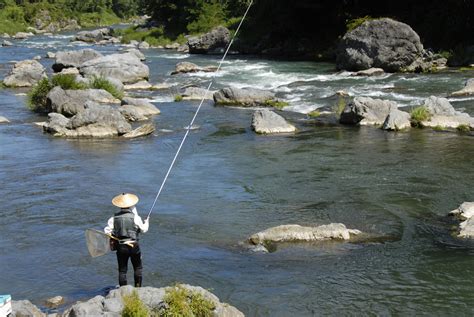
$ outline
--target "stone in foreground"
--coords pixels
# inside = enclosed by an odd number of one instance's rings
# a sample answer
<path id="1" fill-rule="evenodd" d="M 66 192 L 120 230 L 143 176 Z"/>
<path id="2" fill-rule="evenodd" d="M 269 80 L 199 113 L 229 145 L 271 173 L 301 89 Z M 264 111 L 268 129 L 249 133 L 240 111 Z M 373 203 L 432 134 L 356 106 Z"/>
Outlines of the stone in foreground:
<path id="1" fill-rule="evenodd" d="M 456 209 L 449 212 L 449 215 L 453 216 L 460 220 L 459 228 L 459 232 L 458 237 L 463 238 L 474 238 L 474 202 L 464 202 Z"/>
<path id="2" fill-rule="evenodd" d="M 244 88 L 242 89 L 233 87 L 229 87 L 220 90 L 214 93 L 213 99 L 217 105 L 226 105 L 246 107 L 270 107 L 268 101 L 275 100 L 275 95 L 271 92 L 253 88 Z"/>
<path id="3" fill-rule="evenodd" d="M 5 78 L 3 82 L 5 86 L 10 87 L 30 87 L 37 83 L 40 80 L 47 77 L 45 72 L 45 68 L 36 60 L 24 60 L 15 64 L 9 75 Z"/>
<path id="4" fill-rule="evenodd" d="M 345 225 L 341 223 L 331 223 L 331 224 L 314 227 L 308 227 L 292 224 L 273 227 L 257 233 L 250 236 L 248 240 L 252 245 L 259 246 L 265 246 L 271 243 L 296 242 L 326 241 L 329 240 L 350 240 L 352 236 L 361 234 L 361 231 L 354 229 L 347 229 Z"/>
<path id="5" fill-rule="evenodd" d="M 359 26 L 345 34 L 340 43 L 337 51 L 336 62 L 339 69 L 354 71 L 364 70 L 374 67 L 383 69 L 389 72 L 395 72 L 400 71 L 412 64 L 416 60 L 422 57 L 423 50 L 423 46 L 418 35 L 409 25 L 387 18 L 370 20 L 363 23 Z"/>
<path id="6" fill-rule="evenodd" d="M 118 289 L 113 290 L 105 297 L 101 296 L 97 296 L 85 302 L 79 302 L 64 312 L 62 316 L 67 317 L 110 316 L 119 316 L 124 308 L 123 297 L 131 294 L 135 291 L 142 302 L 151 310 L 159 308 L 166 310 L 165 297 L 167 293 L 175 288 L 175 287 L 168 287 L 158 288 L 148 287 L 134 288 L 131 286 L 123 286 Z M 184 284 L 176 285 L 193 293 L 198 293 L 205 299 L 209 301 L 214 305 L 213 316 L 218 317 L 242 317 L 245 315 L 234 307 L 220 301 L 218 297 L 203 288 Z"/>
<path id="7" fill-rule="evenodd" d="M 367 97 L 356 97 L 353 101 L 346 106 L 340 116 L 340 123 L 345 124 L 374 125 L 381 125 L 385 123 L 386 119 L 390 112 L 397 109 L 397 104 L 392 101 L 378 99 L 374 99 Z"/>
<path id="8" fill-rule="evenodd" d="M 256 133 L 263 134 L 291 133 L 296 131 L 295 127 L 287 122 L 283 117 L 270 110 L 265 109 L 263 110 L 258 110 L 254 112 L 252 122 L 252 128 Z"/>

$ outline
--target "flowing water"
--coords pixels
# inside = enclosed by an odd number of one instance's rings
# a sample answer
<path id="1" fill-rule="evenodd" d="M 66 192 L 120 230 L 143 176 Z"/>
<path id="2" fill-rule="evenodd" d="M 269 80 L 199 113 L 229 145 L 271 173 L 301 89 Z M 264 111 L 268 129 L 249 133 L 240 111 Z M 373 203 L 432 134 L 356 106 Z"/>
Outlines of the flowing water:
<path id="1" fill-rule="evenodd" d="M 303 115 L 292 116 L 300 131 L 294 135 L 257 136 L 249 129 L 253 110 L 217 107 L 206 101 L 152 216 L 150 232 L 143 236 L 144 284 L 157 287 L 183 282 L 204 287 L 250 316 L 375 315 L 472 315 L 474 311 L 474 244 L 454 239 L 450 234 L 453 225 L 444 216 L 463 202 L 474 200 L 472 185 L 473 175 L 474 139 L 468 135 L 416 129 L 401 133 L 386 132 L 372 127 L 318 126 Z M 45 120 L 26 108 L 23 90 L 0 89 L 0 114 L 10 119 L 12 123 L 0 125 L 0 193 L 2 209 L 0 224 L 0 293 L 11 293 L 14 299 L 29 299 L 40 306 L 45 298 L 63 294 L 69 302 L 92 297 L 117 283 L 116 261 L 113 254 L 98 258 L 90 258 L 85 247 L 84 230 L 90 228 L 101 229 L 115 210 L 110 201 L 115 194 L 127 191 L 140 195 L 139 212 L 146 214 L 198 102 L 173 103 L 176 88 L 149 94 L 162 113 L 154 119 L 158 131 L 152 136 L 134 140 L 67 140 L 44 134 L 32 122 Z M 369 96 L 395 100 L 402 106 L 418 105 L 429 95 L 442 96 L 459 89 L 472 73 L 402 74 L 371 78 L 354 78 L 345 73 L 336 73 L 332 64 L 275 61 L 234 55 L 226 61 L 216 80 L 216 88 L 229 85 L 270 89 L 289 102 L 293 111 L 306 112 L 333 103 L 332 94 L 343 89 L 353 96 Z M 287 246 L 268 254 L 252 253 L 240 243 L 253 233 L 280 224 L 318 225 L 339 222 L 384 239 L 380 242 L 358 244 L 338 243 Z M 217 63 L 217 56 L 196 56 L 152 49 L 145 52 L 151 71 L 151 81 L 182 85 L 192 83 L 204 86 L 211 74 L 169 75 L 178 61 L 189 61 L 204 65 Z M 51 51 L 79 48 L 69 43 L 70 35 L 32 38 L 10 48 L 0 48 L 0 75 L 4 76 L 11 66 L 10 61 L 27 59 Z M 474 115 L 474 99 L 463 98 L 451 100 L 455 107 Z M 108 54 L 118 47 L 105 46 L 95 48 Z M 42 63 L 49 69 L 52 61 L 43 59 Z"/>

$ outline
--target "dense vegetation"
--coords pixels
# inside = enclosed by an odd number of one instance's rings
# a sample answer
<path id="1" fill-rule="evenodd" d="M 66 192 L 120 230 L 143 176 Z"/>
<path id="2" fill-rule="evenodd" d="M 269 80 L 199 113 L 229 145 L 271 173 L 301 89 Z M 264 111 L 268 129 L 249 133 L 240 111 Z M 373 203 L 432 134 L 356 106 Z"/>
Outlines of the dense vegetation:
<path id="1" fill-rule="evenodd" d="M 137 14 L 139 7 L 138 0 L 0 0 L 0 33 L 13 33 L 26 30 L 28 26 L 36 26 L 38 20 L 42 20 L 46 23 L 53 22 L 65 22 L 69 19 L 75 19 L 82 26 L 108 25 L 119 22 L 122 18 L 128 18 Z"/>

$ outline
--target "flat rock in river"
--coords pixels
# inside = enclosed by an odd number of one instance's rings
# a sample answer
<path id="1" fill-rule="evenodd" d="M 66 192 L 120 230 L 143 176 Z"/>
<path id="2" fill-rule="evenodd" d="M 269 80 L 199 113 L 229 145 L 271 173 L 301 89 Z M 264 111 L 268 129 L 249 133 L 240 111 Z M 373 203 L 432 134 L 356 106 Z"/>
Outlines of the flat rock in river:
<path id="1" fill-rule="evenodd" d="M 272 107 L 267 103 L 270 101 L 275 100 L 275 95 L 271 92 L 263 90 L 252 88 L 243 88 L 227 87 L 229 88 L 224 88 L 214 93 L 213 99 L 217 105 L 226 105 L 246 107 L 256 107 L 260 106 L 267 107 Z"/>
<path id="2" fill-rule="evenodd" d="M 453 92 L 450 96 L 453 97 L 465 96 L 472 95 L 474 94 L 474 78 L 473 78 L 466 80 L 465 86 L 464 88 L 458 91 Z"/>
<path id="3" fill-rule="evenodd" d="M 90 60 L 82 64 L 79 68 L 82 75 L 89 76 L 96 76 L 116 78 L 125 84 L 132 84 L 149 78 L 149 70 L 148 66 L 141 62 L 141 61 L 135 54 L 129 53 L 125 53 L 123 54 L 113 54 L 104 56 Z"/>
<path id="4" fill-rule="evenodd" d="M 459 230 L 458 237 L 463 238 L 474 238 L 474 202 L 464 202 L 456 209 L 449 212 L 449 215 L 454 216 L 461 221 L 459 225 Z"/>
<path id="5" fill-rule="evenodd" d="M 8 87 L 30 87 L 37 83 L 40 80 L 47 77 L 46 74 L 45 69 L 38 61 L 34 60 L 25 60 L 16 63 L 11 71 L 7 77 L 3 81 L 4 85 Z"/>
<path id="6" fill-rule="evenodd" d="M 261 110 L 258 110 L 254 112 L 252 120 L 252 128 L 256 133 L 263 134 L 290 133 L 296 131 L 296 128 L 290 124 L 281 116 L 272 111 L 265 109 Z"/>
<path id="7" fill-rule="evenodd" d="M 382 125 L 391 111 L 397 109 L 397 104 L 392 101 L 378 99 L 374 99 L 367 97 L 356 97 L 353 101 L 346 106 L 340 116 L 340 123 L 345 124 L 374 125 Z"/>
<path id="8" fill-rule="evenodd" d="M 61 51 L 56 53 L 55 58 L 56 60 L 52 67 L 55 72 L 61 72 L 62 68 L 77 67 L 90 60 L 103 56 L 102 54 L 92 49 L 82 49 L 84 50 L 70 51 Z"/>

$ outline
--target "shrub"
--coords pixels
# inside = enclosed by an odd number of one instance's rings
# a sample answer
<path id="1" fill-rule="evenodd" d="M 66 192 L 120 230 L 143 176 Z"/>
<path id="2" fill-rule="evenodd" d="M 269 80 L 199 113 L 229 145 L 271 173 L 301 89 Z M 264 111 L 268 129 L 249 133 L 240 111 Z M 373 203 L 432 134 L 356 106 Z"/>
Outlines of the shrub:
<path id="1" fill-rule="evenodd" d="M 106 91 L 108 92 L 113 96 L 118 99 L 122 99 L 124 97 L 124 93 L 120 90 L 108 80 L 106 79 L 107 78 L 94 76 L 91 81 L 90 86 L 90 88 L 107 90 Z"/>
<path id="2" fill-rule="evenodd" d="M 199 317 L 208 317 L 213 316 L 213 311 L 215 308 L 214 304 L 199 293 L 188 290 L 181 285 L 177 285 L 167 292 L 164 299 L 166 308 L 159 311 L 159 316 L 166 317 L 194 316 Z"/>
<path id="3" fill-rule="evenodd" d="M 470 132 L 470 126 L 465 124 L 462 124 L 460 125 L 456 128 L 459 132 L 464 133 Z"/>
<path id="4" fill-rule="evenodd" d="M 372 20 L 374 20 L 376 19 L 369 16 L 363 16 L 365 17 L 361 17 L 353 19 L 347 21 L 346 26 L 348 32 L 353 30 L 364 23 L 364 22 Z"/>
<path id="5" fill-rule="evenodd" d="M 127 295 L 123 297 L 124 307 L 121 316 L 124 317 L 146 317 L 150 316 L 150 313 L 148 309 L 143 302 L 139 299 L 138 294 L 136 290 L 135 290 L 129 295 Z"/>
<path id="6" fill-rule="evenodd" d="M 418 106 L 420 107 L 413 108 L 410 112 L 412 125 L 416 127 L 422 127 L 422 122 L 424 121 L 428 121 L 431 117 L 431 115 L 426 107 L 422 106 Z"/>
<path id="7" fill-rule="evenodd" d="M 76 75 L 72 74 L 58 74 L 54 76 L 53 76 L 51 82 L 52 80 L 53 87 L 56 86 L 60 86 L 62 89 L 67 90 L 75 90 L 86 89 L 88 85 L 76 81 Z"/>
<path id="8" fill-rule="evenodd" d="M 181 95 L 175 95 L 174 100 L 175 102 L 179 102 L 183 101 L 183 96 Z"/>
<path id="9" fill-rule="evenodd" d="M 281 110 L 285 107 L 289 106 L 288 102 L 278 100 L 270 99 L 264 102 L 268 106 L 273 107 L 279 110 Z"/>
<path id="10" fill-rule="evenodd" d="M 46 97 L 49 92 L 54 86 L 49 80 L 48 78 L 44 78 L 37 83 L 31 90 L 28 94 L 27 99 L 27 107 L 34 111 L 39 111 L 43 110 L 46 106 L 47 102 L 47 98 Z"/>

